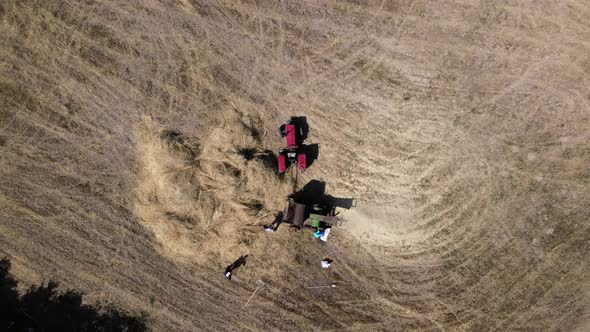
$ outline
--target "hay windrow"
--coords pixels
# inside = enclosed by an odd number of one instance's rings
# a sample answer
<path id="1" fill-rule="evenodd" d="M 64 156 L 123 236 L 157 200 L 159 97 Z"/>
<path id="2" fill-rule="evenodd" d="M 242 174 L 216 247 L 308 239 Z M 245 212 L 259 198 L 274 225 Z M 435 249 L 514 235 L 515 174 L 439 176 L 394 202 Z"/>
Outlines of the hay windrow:
<path id="1" fill-rule="evenodd" d="M 281 209 L 291 185 L 287 180 L 278 177 L 275 171 L 257 159 L 247 159 L 239 152 L 245 149 L 262 151 L 259 141 L 238 117 L 225 120 L 220 128 L 215 128 L 201 141 L 195 138 L 173 130 L 160 128 L 151 118 L 145 118 L 136 131 L 139 167 L 136 195 L 135 213 L 147 228 L 154 234 L 162 253 L 174 259 L 199 262 L 217 256 L 220 252 L 245 250 L 240 232 L 259 223 L 257 216 L 267 216 Z M 276 190 L 268 190 L 269 186 Z"/>

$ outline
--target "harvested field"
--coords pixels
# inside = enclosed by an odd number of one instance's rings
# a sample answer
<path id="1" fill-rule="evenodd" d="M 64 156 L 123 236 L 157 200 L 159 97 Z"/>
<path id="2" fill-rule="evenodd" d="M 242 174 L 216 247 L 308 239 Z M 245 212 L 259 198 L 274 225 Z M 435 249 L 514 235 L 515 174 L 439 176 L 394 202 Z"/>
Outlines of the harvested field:
<path id="1" fill-rule="evenodd" d="M 22 286 L 56 279 L 65 287 L 83 291 L 90 303 L 109 303 L 133 312 L 147 311 L 151 328 L 158 331 L 231 330 L 488 331 L 584 331 L 590 329 L 590 56 L 590 2 L 578 1 L 210 1 L 7 0 L 0 2 L 0 259 L 7 255 Z M 290 233 L 284 225 L 271 235 L 262 230 L 284 206 L 285 197 L 314 180 L 325 181 L 328 194 L 357 199 L 357 207 L 343 212 L 344 224 L 332 230 L 328 243 L 317 241 L 308 233 Z M 305 115 L 310 126 L 308 143 L 320 145 L 319 159 L 304 173 L 275 174 L 274 156 L 284 144 L 275 133 L 278 126 L 292 115 Z M 229 282 L 223 278 L 223 268 L 245 253 L 250 257 Z M 334 260 L 331 270 L 321 270 L 319 261 L 326 256 Z M 259 279 L 266 284 L 244 308 Z M 336 282 L 337 288 L 306 288 Z"/>

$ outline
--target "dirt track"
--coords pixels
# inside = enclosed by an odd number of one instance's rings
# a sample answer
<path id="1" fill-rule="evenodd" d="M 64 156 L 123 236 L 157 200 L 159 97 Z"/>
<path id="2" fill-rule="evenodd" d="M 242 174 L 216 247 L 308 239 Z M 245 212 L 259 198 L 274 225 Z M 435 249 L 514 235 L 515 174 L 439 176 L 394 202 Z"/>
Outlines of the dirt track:
<path id="1" fill-rule="evenodd" d="M 258 1 L 254 2 L 165 1 L 13 1 L 0 2 L 0 255 L 11 258 L 17 278 L 28 284 L 56 278 L 67 287 L 86 291 L 89 301 L 112 302 L 134 311 L 147 310 L 155 330 L 290 329 L 386 330 L 553 331 L 589 329 L 590 152 L 590 4 L 585 1 L 479 1 L 375 1 Z M 293 234 L 282 227 L 272 235 L 261 230 L 283 206 L 283 196 L 315 179 L 325 181 L 330 195 L 358 198 L 358 208 L 342 213 L 347 220 L 324 245 L 308 234 Z M 244 160 L 240 150 L 278 150 L 282 143 L 275 135 L 276 127 L 291 115 L 307 115 L 310 126 L 309 142 L 320 144 L 320 158 L 302 176 L 277 178 L 262 159 Z M 245 252 L 251 254 L 248 263 L 237 271 L 232 284 L 223 279 L 223 268 Z M 259 278 L 269 285 L 242 309 Z M 320 270 L 318 261 L 327 255 L 336 261 L 330 272 Z M 304 286 L 336 282 L 337 289 L 309 289 Z"/>

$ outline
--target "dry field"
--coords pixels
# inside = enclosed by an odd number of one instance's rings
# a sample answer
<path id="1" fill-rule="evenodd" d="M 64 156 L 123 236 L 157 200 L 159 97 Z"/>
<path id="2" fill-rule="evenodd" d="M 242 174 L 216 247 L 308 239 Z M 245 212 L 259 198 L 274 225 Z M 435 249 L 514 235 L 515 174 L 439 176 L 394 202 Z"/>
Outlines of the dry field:
<path id="1" fill-rule="evenodd" d="M 4 0 L 0 2 L 0 256 L 12 259 L 14 275 L 25 285 L 55 279 L 65 287 L 85 291 L 88 302 L 112 303 L 133 312 L 147 311 L 154 331 L 224 330 L 493 331 L 588 331 L 590 322 L 590 1 L 543 1 L 377 1 L 41 0 Z M 312 180 L 325 180 L 329 195 L 357 198 L 359 206 L 343 213 L 345 225 L 334 229 L 328 243 L 316 242 L 309 233 L 294 234 L 282 226 L 272 235 L 261 230 L 283 206 L 285 196 Z M 310 143 L 320 143 L 320 158 L 303 174 L 277 177 L 263 151 L 278 151 L 282 144 L 275 133 L 278 125 L 292 115 L 307 115 Z M 250 254 L 247 265 L 237 270 L 231 283 L 223 279 L 223 268 L 242 254 Z M 333 269 L 322 271 L 318 262 L 325 256 L 334 259 Z M 244 308 L 259 279 L 267 284 Z M 337 289 L 305 288 L 335 282 Z M 255 152 L 249 161 L 243 151 Z"/>

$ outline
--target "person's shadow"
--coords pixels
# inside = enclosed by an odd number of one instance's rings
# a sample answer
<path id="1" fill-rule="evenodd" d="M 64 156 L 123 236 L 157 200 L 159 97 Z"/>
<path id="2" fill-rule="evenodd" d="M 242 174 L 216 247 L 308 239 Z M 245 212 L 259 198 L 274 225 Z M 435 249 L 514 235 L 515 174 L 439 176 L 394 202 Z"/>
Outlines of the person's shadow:
<path id="1" fill-rule="evenodd" d="M 231 272 L 241 266 L 246 264 L 246 262 L 248 255 L 243 255 L 240 257 L 226 268 L 226 272 Z"/>
<path id="2" fill-rule="evenodd" d="M 283 220 L 283 212 L 277 212 L 279 213 L 275 214 L 275 218 L 271 224 L 270 226 L 273 227 L 274 232 L 275 231 L 278 230 L 279 227 Z"/>

